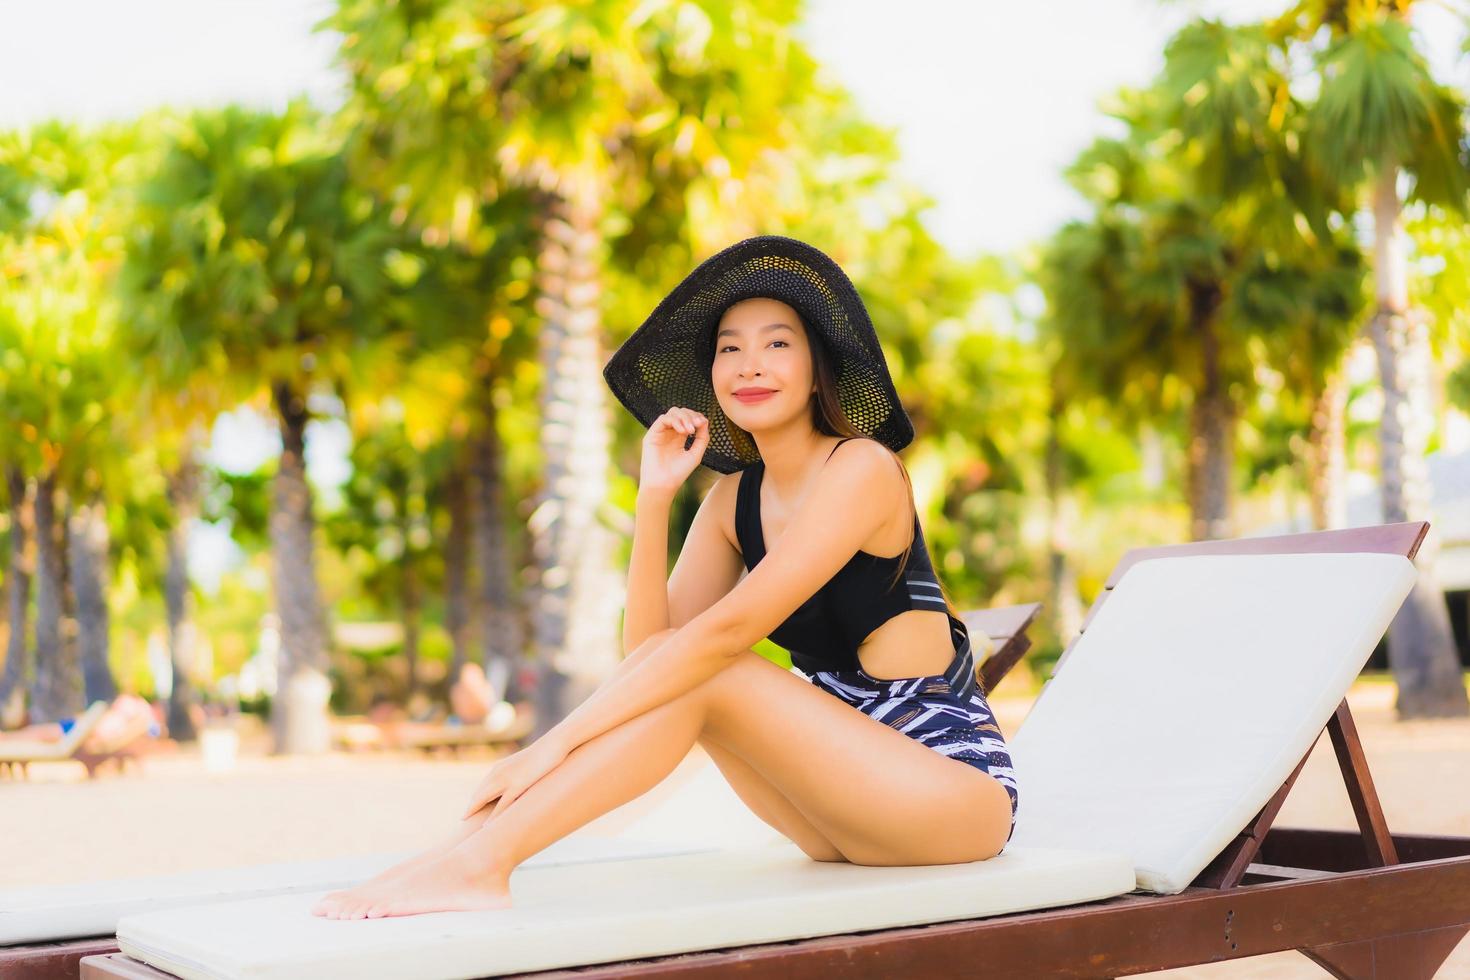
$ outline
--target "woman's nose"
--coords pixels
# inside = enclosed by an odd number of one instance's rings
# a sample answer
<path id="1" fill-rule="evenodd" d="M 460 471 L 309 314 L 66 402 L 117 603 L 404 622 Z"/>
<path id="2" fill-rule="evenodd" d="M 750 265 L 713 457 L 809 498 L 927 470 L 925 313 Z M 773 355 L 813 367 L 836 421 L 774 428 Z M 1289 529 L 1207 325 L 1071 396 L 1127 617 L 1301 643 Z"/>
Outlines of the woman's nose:
<path id="1" fill-rule="evenodd" d="M 763 374 L 761 362 L 758 356 L 753 355 L 741 364 L 739 375 L 743 378 L 752 378 Z"/>

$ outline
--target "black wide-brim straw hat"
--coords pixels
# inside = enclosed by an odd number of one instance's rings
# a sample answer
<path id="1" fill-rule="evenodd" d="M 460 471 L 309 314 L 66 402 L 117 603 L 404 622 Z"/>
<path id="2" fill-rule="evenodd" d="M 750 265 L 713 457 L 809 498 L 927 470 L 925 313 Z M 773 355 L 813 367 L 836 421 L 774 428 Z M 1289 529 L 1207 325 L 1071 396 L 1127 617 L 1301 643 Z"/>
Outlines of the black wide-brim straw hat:
<path id="1" fill-rule="evenodd" d="M 774 298 L 791 306 L 802 318 L 814 342 L 823 343 L 836 372 L 839 403 L 852 425 L 898 452 L 914 438 L 913 424 L 899 400 L 871 319 L 853 284 L 836 262 L 815 247 L 788 237 L 765 234 L 740 241 L 706 259 L 669 293 L 608 361 L 602 374 L 618 399 L 646 428 L 673 405 L 697 410 L 709 420 L 711 433 L 702 464 L 722 473 L 734 472 L 760 460 L 757 450 L 731 438 L 731 424 L 719 405 L 711 381 L 715 330 L 725 310 L 738 301 L 756 297 Z"/>

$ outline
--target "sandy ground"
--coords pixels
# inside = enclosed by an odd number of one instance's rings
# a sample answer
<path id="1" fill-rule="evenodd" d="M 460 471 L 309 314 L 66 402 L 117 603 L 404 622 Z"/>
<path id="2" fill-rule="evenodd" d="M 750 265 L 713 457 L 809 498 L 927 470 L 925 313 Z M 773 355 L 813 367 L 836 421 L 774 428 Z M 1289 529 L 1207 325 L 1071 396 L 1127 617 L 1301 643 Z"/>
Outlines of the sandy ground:
<path id="1" fill-rule="evenodd" d="M 457 815 L 494 756 L 451 758 L 375 753 L 282 758 L 264 756 L 264 735 L 258 732 L 244 736 L 237 761 L 229 772 L 207 772 L 198 749 L 144 759 L 142 772 L 105 772 L 89 783 L 79 763 L 33 765 L 29 781 L 0 778 L 0 839 L 8 844 L 0 870 L 0 887 L 69 883 L 256 864 L 413 850 L 434 843 L 458 823 Z M 1393 722 L 1390 685 L 1358 684 L 1348 696 L 1392 830 L 1470 835 L 1470 720 Z M 713 834 L 730 841 L 767 839 L 775 832 L 761 823 L 735 797 L 703 751 L 696 748 L 670 777 L 650 792 L 578 830 L 584 835 L 683 838 Z M 1328 738 L 1321 738 L 1278 819 L 1284 825 L 1352 829 L 1355 825 Z M 1148 975 L 1171 980 L 1288 980 L 1329 976 L 1297 953 L 1290 952 Z M 1003 688 L 991 700 L 1003 730 L 1013 732 L 1031 705 L 1028 697 L 1006 697 Z M 1441 978 L 1470 977 L 1469 937 L 1439 972 Z"/>

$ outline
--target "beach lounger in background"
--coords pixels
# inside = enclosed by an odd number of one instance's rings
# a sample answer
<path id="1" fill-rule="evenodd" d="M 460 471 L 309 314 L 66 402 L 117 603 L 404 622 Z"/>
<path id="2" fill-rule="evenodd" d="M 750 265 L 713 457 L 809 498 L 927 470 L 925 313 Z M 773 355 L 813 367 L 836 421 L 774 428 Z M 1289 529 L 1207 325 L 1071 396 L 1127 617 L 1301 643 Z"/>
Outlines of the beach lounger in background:
<path id="1" fill-rule="evenodd" d="M 515 908 L 364 920 L 329 920 L 309 914 L 317 895 L 294 894 L 124 916 L 117 927 L 122 953 L 82 959 L 83 977 L 282 978 L 330 975 L 419 978 L 493 976 L 577 966 L 577 977 L 761 975 L 1111 977 L 1296 948 L 1342 978 L 1428 978 L 1470 925 L 1470 838 L 1389 835 L 1343 698 L 1413 585 L 1412 556 L 1427 527 L 1417 524 L 1191 545 L 1130 557 L 1011 741 L 1022 794 L 1016 836 L 1000 856 L 973 864 L 876 868 L 812 861 L 787 842 L 561 869 L 519 867 L 512 877 Z M 1362 833 L 1275 830 L 1269 825 L 1323 728 L 1334 738 Z"/>
<path id="2" fill-rule="evenodd" d="M 81 745 L 95 729 L 108 709 L 109 703 L 103 700 L 93 702 L 76 720 L 75 724 L 57 742 L 51 742 L 16 739 L 0 740 L 0 771 L 6 771 L 13 776 L 18 771 L 22 777 L 28 776 L 28 765 L 33 762 L 65 761 L 72 758 L 82 762 Z M 88 765 L 88 773 L 92 773 L 92 766 Z"/>
<path id="3" fill-rule="evenodd" d="M 131 764 L 137 770 L 142 758 L 150 755 L 178 751 L 178 742 L 166 736 L 149 734 L 154 722 L 152 718 L 138 715 L 130 719 L 128 727 L 105 740 L 92 739 L 76 751 L 74 758 L 85 766 L 89 778 L 94 778 L 101 767 L 109 762 L 113 762 L 121 773 Z"/>
<path id="4" fill-rule="evenodd" d="M 499 724 L 490 719 L 488 724 L 459 724 L 415 725 L 404 732 L 397 742 L 397 747 L 428 752 L 438 749 L 445 749 L 456 755 L 463 748 L 482 746 L 502 745 L 511 750 L 519 749 L 534 729 L 534 710 L 529 703 L 517 704 L 515 713 Z"/>
<path id="5" fill-rule="evenodd" d="M 961 611 L 960 617 L 972 633 L 972 647 L 977 667 L 977 676 L 984 691 L 992 691 L 1002 678 L 1006 676 L 1032 645 L 1027 632 L 1041 607 L 1041 603 L 1034 602 L 1010 606 L 976 610 Z M 984 648 L 987 637 L 990 642 L 988 650 Z"/>
<path id="6" fill-rule="evenodd" d="M 507 752 L 518 750 L 534 728 L 534 710 L 529 703 L 515 705 L 514 714 L 501 718 L 492 712 L 483 723 L 450 723 L 446 721 L 389 723 L 374 722 L 364 715 L 343 716 L 333 720 L 332 733 L 334 747 L 349 751 L 376 750 L 419 750 L 429 753 L 442 749 L 457 757 L 461 749 L 492 746 L 503 747 Z"/>

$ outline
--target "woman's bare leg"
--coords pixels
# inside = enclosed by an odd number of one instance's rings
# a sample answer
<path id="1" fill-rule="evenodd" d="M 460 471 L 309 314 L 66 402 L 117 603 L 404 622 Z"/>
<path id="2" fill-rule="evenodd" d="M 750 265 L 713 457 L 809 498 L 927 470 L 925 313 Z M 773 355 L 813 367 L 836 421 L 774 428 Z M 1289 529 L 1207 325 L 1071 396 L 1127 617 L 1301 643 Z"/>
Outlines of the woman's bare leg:
<path id="1" fill-rule="evenodd" d="M 334 908 L 346 895 L 375 887 L 418 871 L 446 855 L 485 826 L 496 801 L 491 801 L 453 830 L 446 838 L 422 852 L 389 868 L 359 885 L 327 893 L 313 910 Z M 669 628 L 652 634 L 630 652 L 620 665 L 619 671 L 628 669 L 645 657 L 676 630 Z M 505 809 L 495 819 L 504 815 Z"/>
<path id="2" fill-rule="evenodd" d="M 688 754 L 704 728 L 705 700 L 694 691 L 643 713 L 575 748 L 556 769 L 541 778 L 484 827 L 469 836 L 451 852 L 417 871 L 370 888 L 359 888 L 329 904 L 324 913 L 331 918 L 362 918 L 470 907 L 491 908 L 509 905 L 509 878 L 513 869 L 531 856 L 599 816 L 647 792 L 669 775 Z"/>
<path id="3" fill-rule="evenodd" d="M 793 841 L 815 861 L 840 862 L 846 860 L 838 850 L 816 830 L 800 811 L 776 791 L 746 762 L 705 735 L 698 740 L 743 802 L 759 817 Z M 415 872 L 449 853 L 484 827 L 491 821 L 492 802 L 462 822 L 442 841 L 385 870 L 362 884 L 372 887 Z M 346 894 L 350 888 L 328 893 L 326 898 L 336 899 Z M 499 819 L 508 811 L 503 811 L 492 819 Z"/>
<path id="4" fill-rule="evenodd" d="M 324 899 L 337 899 L 355 888 L 379 885 L 417 871 L 444 856 L 483 827 L 490 819 L 491 803 L 461 822 L 442 840 L 426 849 L 390 867 L 359 885 L 326 893 Z"/>

